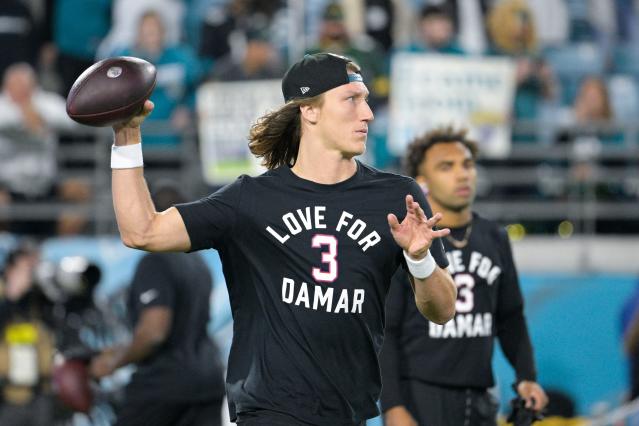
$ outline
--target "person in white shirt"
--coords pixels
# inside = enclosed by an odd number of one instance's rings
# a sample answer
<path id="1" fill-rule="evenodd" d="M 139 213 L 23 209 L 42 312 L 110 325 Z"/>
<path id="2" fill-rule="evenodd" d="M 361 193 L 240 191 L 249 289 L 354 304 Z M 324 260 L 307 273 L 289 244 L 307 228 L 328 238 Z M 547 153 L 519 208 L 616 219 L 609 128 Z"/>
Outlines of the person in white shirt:
<path id="1" fill-rule="evenodd" d="M 50 190 L 55 178 L 57 169 L 56 164 L 57 130 L 74 128 L 76 124 L 66 115 L 65 100 L 59 94 L 39 90 L 35 74 L 31 66 L 25 63 L 18 63 L 9 67 L 4 75 L 2 89 L 0 96 L 0 166 L 0 183 L 12 192 L 34 197 L 44 195 Z"/>

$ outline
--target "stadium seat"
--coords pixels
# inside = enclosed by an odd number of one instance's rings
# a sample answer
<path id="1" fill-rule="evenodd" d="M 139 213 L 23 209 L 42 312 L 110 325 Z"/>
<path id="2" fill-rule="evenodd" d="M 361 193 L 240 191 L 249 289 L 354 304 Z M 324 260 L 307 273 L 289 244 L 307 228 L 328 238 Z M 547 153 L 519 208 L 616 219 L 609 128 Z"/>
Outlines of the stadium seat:
<path id="1" fill-rule="evenodd" d="M 635 78 L 639 78 L 639 47 L 628 44 L 615 46 L 613 58 L 613 69 L 615 73 L 634 75 Z"/>

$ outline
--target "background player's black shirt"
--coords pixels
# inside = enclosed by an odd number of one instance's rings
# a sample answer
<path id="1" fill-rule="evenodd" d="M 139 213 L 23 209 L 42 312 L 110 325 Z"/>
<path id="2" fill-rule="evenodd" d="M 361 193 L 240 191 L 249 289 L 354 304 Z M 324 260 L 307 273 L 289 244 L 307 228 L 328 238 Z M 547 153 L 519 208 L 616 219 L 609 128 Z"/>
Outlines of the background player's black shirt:
<path id="1" fill-rule="evenodd" d="M 199 254 L 171 253 L 151 253 L 142 257 L 134 275 L 129 298 L 129 310 L 132 322 L 135 325 L 144 309 L 157 306 L 170 308 L 173 316 L 171 330 L 166 341 L 152 356 L 137 364 L 137 368 L 126 390 L 127 401 L 161 402 L 168 401 L 173 403 L 221 400 L 224 395 L 223 371 L 216 348 L 207 333 L 212 282 L 211 273 Z"/>
<path id="2" fill-rule="evenodd" d="M 468 244 L 459 250 L 446 239 L 442 239 L 449 262 L 449 269 L 455 280 L 458 290 L 455 318 L 443 326 L 432 323 L 422 317 L 412 303 L 413 295 L 406 274 L 401 270 L 394 276 L 386 306 L 386 337 L 380 359 L 382 370 L 383 388 L 381 401 L 383 411 L 402 404 L 400 380 L 404 378 L 413 379 L 444 386 L 487 388 L 494 385 L 492 362 L 494 337 L 498 337 L 506 356 L 515 369 L 518 380 L 535 380 L 535 369 L 530 341 L 523 313 L 523 300 L 507 234 L 494 223 L 474 214 Z M 463 239 L 465 228 L 451 230 L 456 239 Z"/>
<path id="3" fill-rule="evenodd" d="M 410 193 L 430 216 L 430 210 L 420 189 L 412 179 L 379 171 L 358 163 L 358 170 L 351 178 L 333 185 L 319 184 L 299 178 L 287 167 L 281 167 L 254 178 L 242 176 L 237 181 L 206 198 L 196 202 L 177 206 L 189 234 L 193 250 L 213 247 L 220 253 L 229 292 L 234 322 L 234 333 L 227 374 L 227 392 L 232 420 L 236 413 L 263 409 L 286 413 L 309 423 L 323 425 L 349 425 L 377 415 L 376 403 L 380 388 L 378 355 L 383 339 L 384 303 L 391 277 L 404 257 L 392 236 L 387 221 L 387 213 L 395 213 L 400 220 L 406 215 L 405 196 Z M 445 268 L 447 264 L 440 241 L 435 242 L 431 250 L 437 262 Z"/>

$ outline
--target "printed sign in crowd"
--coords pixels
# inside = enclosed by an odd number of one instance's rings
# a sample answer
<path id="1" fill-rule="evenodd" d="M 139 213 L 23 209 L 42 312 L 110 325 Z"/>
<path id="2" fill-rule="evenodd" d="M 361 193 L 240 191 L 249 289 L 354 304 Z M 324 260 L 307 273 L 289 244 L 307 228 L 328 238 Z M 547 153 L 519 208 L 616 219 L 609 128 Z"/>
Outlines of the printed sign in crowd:
<path id="1" fill-rule="evenodd" d="M 391 84 L 390 113 L 388 147 L 392 154 L 402 156 L 408 143 L 416 136 L 423 132 L 445 123 L 468 127 L 471 131 L 469 135 L 479 142 L 482 154 L 493 157 L 500 157 L 508 154 L 510 147 L 510 125 L 515 86 L 515 69 L 511 60 L 504 58 L 478 58 L 459 56 L 410 53 L 398 53 L 393 58 L 391 68 Z"/>
<path id="2" fill-rule="evenodd" d="M 241 174 L 257 175 L 264 170 L 248 149 L 248 137 L 251 125 L 266 112 L 274 110 L 282 105 L 281 82 L 277 80 L 263 80 L 259 81 L 223 82 L 208 83 L 199 88 L 197 94 L 197 108 L 200 121 L 199 127 L 200 147 L 205 183 L 212 185 L 219 185 L 231 182 Z"/>

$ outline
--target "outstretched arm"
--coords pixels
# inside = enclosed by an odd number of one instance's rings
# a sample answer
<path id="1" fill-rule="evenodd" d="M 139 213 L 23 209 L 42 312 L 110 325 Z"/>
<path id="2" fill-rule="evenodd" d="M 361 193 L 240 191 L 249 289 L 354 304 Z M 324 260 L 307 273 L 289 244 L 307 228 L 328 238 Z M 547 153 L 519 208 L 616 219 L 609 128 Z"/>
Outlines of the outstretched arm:
<path id="1" fill-rule="evenodd" d="M 112 168 L 112 193 L 117 222 L 123 243 L 129 247 L 150 251 L 188 251 L 191 246 L 190 240 L 182 218 L 176 208 L 172 207 L 161 213 L 156 212 L 143 173 L 143 166 L 126 168 Z M 125 124 L 114 126 L 114 149 L 135 149 L 137 145 L 141 144 L 141 136 L 140 125 L 153 109 L 153 102 L 147 101 L 142 112 Z"/>
<path id="2" fill-rule="evenodd" d="M 407 215 L 401 223 L 394 214 L 388 214 L 388 221 L 393 237 L 397 243 L 404 251 L 411 275 L 411 282 L 414 288 L 417 307 L 424 317 L 436 323 L 442 324 L 452 319 L 455 313 L 455 303 L 457 295 L 456 287 L 449 273 L 435 264 L 429 250 L 434 239 L 449 235 L 450 229 L 434 230 L 435 225 L 441 220 L 442 214 L 438 213 L 428 219 L 423 210 L 411 195 L 406 195 L 406 202 Z"/>

